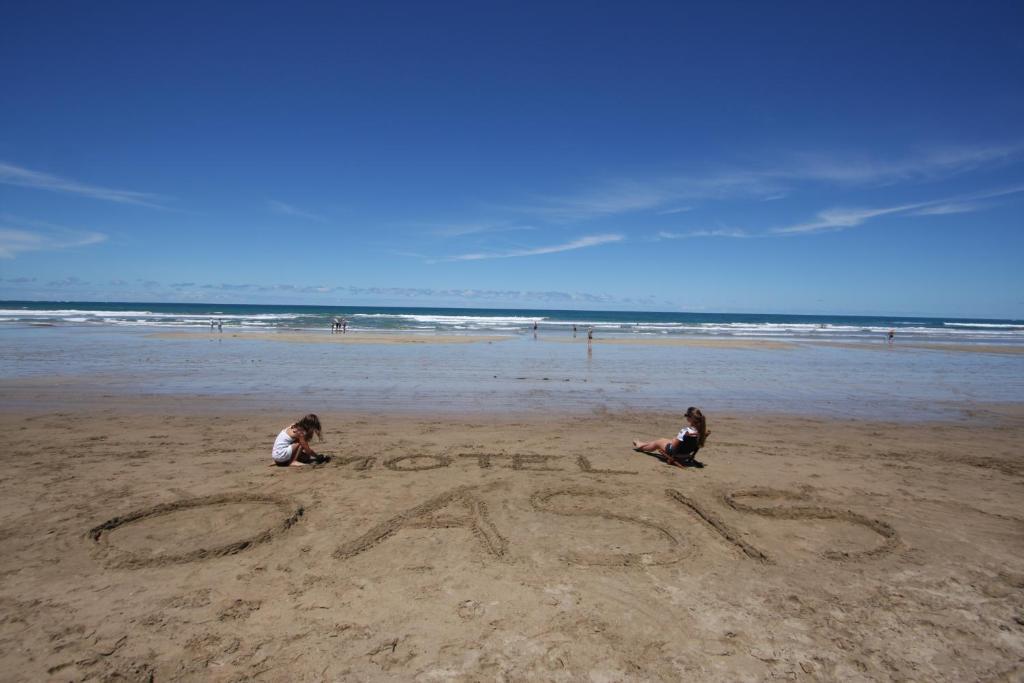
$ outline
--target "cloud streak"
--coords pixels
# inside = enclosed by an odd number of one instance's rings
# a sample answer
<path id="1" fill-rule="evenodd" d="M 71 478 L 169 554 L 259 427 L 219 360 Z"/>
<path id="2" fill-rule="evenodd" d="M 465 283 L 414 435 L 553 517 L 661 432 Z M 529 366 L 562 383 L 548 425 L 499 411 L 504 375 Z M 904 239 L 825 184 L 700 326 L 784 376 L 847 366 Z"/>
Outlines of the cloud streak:
<path id="1" fill-rule="evenodd" d="M 535 216 L 554 223 L 570 223 L 629 213 L 650 211 L 660 215 L 669 215 L 690 209 L 692 202 L 737 199 L 773 200 L 789 195 L 798 185 L 825 184 L 844 186 L 889 185 L 901 182 L 932 181 L 976 170 L 1020 161 L 1024 156 L 1024 141 L 997 145 L 935 148 L 897 159 L 864 159 L 805 154 L 796 154 L 773 166 L 749 169 L 715 170 L 695 175 L 679 175 L 643 180 L 621 179 L 603 182 L 591 189 L 573 194 L 547 197 L 516 207 L 502 207 L 514 212 Z"/>
<path id="2" fill-rule="evenodd" d="M 622 241 L 624 236 L 616 234 L 603 234 L 583 237 L 567 243 L 527 249 L 510 250 L 501 252 L 482 252 L 465 254 L 449 257 L 447 261 L 467 261 L 491 259 L 524 257 L 556 253 L 592 247 Z"/>
<path id="3" fill-rule="evenodd" d="M 51 251 L 86 246 L 100 243 L 108 239 L 104 233 L 72 230 L 43 223 L 34 222 L 7 215 L 0 215 L 0 258 L 11 259 L 22 253 L 37 251 Z"/>
<path id="4" fill-rule="evenodd" d="M 0 161 L 0 184 L 71 194 L 122 204 L 128 204 L 160 209 L 166 208 L 161 203 L 165 199 L 155 194 L 108 188 L 88 184 L 32 170 Z"/>
<path id="5" fill-rule="evenodd" d="M 663 231 L 658 233 L 658 238 L 672 240 L 705 237 L 746 238 L 755 237 L 750 233 L 741 229 L 731 229 L 724 228 L 720 229 L 702 229 L 683 232 L 673 232 Z"/>
<path id="6" fill-rule="evenodd" d="M 326 222 L 325 218 L 317 214 L 302 210 L 292 205 L 276 200 L 268 200 L 267 204 L 272 211 L 279 214 L 284 215 L 302 218 L 308 220 L 321 223 Z"/>
<path id="7" fill-rule="evenodd" d="M 444 238 L 450 238 L 481 234 L 486 234 L 537 230 L 535 226 L 513 223 L 505 221 L 497 222 L 479 222 L 444 224 L 424 224 L 420 226 L 431 230 L 433 235 Z"/>
<path id="8" fill-rule="evenodd" d="M 881 216 L 910 213 L 914 215 L 940 215 L 978 210 L 987 207 L 974 203 L 979 200 L 988 199 L 1024 193 L 1024 185 L 1020 185 L 978 192 L 954 197 L 879 208 L 834 208 L 818 213 L 814 220 L 799 224 L 773 229 L 769 232 L 776 235 L 791 235 L 838 231 L 856 227 L 870 220 Z"/>

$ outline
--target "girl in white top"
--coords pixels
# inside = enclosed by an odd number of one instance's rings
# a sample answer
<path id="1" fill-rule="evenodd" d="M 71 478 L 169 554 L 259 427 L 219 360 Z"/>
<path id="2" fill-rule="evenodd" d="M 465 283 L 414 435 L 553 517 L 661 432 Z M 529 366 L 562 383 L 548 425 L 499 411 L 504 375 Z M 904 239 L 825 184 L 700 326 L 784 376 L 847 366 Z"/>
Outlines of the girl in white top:
<path id="1" fill-rule="evenodd" d="M 313 451 L 308 442 L 315 435 L 322 440 L 322 430 L 318 415 L 310 414 L 282 430 L 276 438 L 272 450 L 272 458 L 275 464 L 281 466 L 301 466 L 313 462 L 320 462 L 322 457 Z"/>
<path id="2" fill-rule="evenodd" d="M 703 445 L 708 434 L 705 418 L 700 410 L 694 407 L 689 407 L 684 415 L 688 424 L 681 428 L 675 439 L 658 439 L 646 442 L 637 440 L 633 440 L 633 447 L 636 451 L 655 455 L 664 459 L 668 464 L 681 467 L 683 466 L 678 460 L 694 452 Z"/>

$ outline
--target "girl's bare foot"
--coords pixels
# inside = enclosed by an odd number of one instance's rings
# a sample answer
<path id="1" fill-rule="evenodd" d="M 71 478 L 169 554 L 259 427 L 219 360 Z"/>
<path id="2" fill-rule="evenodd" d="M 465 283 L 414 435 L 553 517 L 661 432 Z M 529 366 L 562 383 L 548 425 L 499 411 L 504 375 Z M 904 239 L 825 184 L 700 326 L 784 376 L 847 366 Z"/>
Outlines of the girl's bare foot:
<path id="1" fill-rule="evenodd" d="M 643 443 L 637 440 L 632 441 L 633 449 L 638 451 L 642 449 L 640 448 Z"/>

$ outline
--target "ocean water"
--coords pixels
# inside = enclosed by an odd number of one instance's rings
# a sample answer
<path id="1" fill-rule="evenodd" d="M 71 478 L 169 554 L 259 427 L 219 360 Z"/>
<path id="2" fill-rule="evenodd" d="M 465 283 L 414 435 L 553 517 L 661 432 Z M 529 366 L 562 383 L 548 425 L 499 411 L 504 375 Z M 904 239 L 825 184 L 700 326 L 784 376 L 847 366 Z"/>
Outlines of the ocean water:
<path id="1" fill-rule="evenodd" d="M 957 352 L 899 346 L 906 339 L 964 344 L 1020 344 L 1024 325 L 1018 321 L 984 321 L 827 317 L 415 309 L 314 308 L 253 306 L 16 304 L 6 303 L 0 324 L 0 407 L 15 406 L 28 395 L 18 388 L 49 387 L 46 396 L 137 395 L 216 397 L 226 407 L 312 411 L 482 413 L 557 412 L 594 413 L 633 410 L 681 411 L 694 404 L 712 412 L 785 413 L 901 420 L 946 419 L 988 403 L 1024 403 L 1024 355 Z M 331 317 L 344 314 L 354 332 L 402 330 L 424 334 L 509 334 L 509 340 L 468 344 L 308 344 L 236 339 L 229 332 L 239 329 L 315 329 L 327 337 Z M 783 339 L 794 343 L 787 349 L 598 344 L 589 349 L 582 334 L 571 344 L 573 321 L 582 329 L 593 323 L 598 338 L 635 335 L 741 339 Z M 224 319 L 225 333 L 169 340 L 152 335 L 170 328 L 209 330 L 209 319 Z M 872 340 L 871 349 L 816 343 L 825 340 Z M 883 342 L 884 334 L 895 327 L 898 341 L 892 348 Z M 532 321 L 539 320 L 540 334 L 532 336 Z"/>
<path id="2" fill-rule="evenodd" d="M 329 330 L 332 319 L 344 317 L 353 331 L 465 334 L 530 334 L 535 321 L 542 333 L 568 333 L 575 324 L 581 331 L 593 326 L 595 334 L 607 336 L 798 340 L 809 341 L 877 341 L 893 329 L 899 340 L 936 343 L 1024 345 L 1024 320 L 991 320 L 981 319 L 739 314 L 660 312 L 422 308 L 137 303 L 36 302 L 0 301 L 0 326 L 20 325 L 99 326 L 191 329 L 208 329 L 212 321 L 220 321 L 225 329 L 266 330 Z"/>

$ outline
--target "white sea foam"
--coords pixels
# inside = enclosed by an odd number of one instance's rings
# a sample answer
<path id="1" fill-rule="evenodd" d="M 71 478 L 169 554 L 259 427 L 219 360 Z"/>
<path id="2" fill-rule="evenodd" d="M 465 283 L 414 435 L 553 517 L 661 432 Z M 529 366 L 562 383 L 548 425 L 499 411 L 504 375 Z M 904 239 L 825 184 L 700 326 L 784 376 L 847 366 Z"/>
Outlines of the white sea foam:
<path id="1" fill-rule="evenodd" d="M 1006 324 L 984 323 L 962 323 L 944 322 L 943 325 L 947 327 L 976 328 L 994 328 L 1018 330 L 1024 331 L 1024 324 Z"/>
<path id="2" fill-rule="evenodd" d="M 531 323 L 535 320 L 544 321 L 544 318 L 539 318 L 508 316 L 434 315 L 404 314 L 366 314 L 358 313 L 352 315 L 351 318 L 384 319 L 405 320 L 422 323 L 446 324 L 450 325 L 472 323 L 472 322 L 484 324 Z"/>

